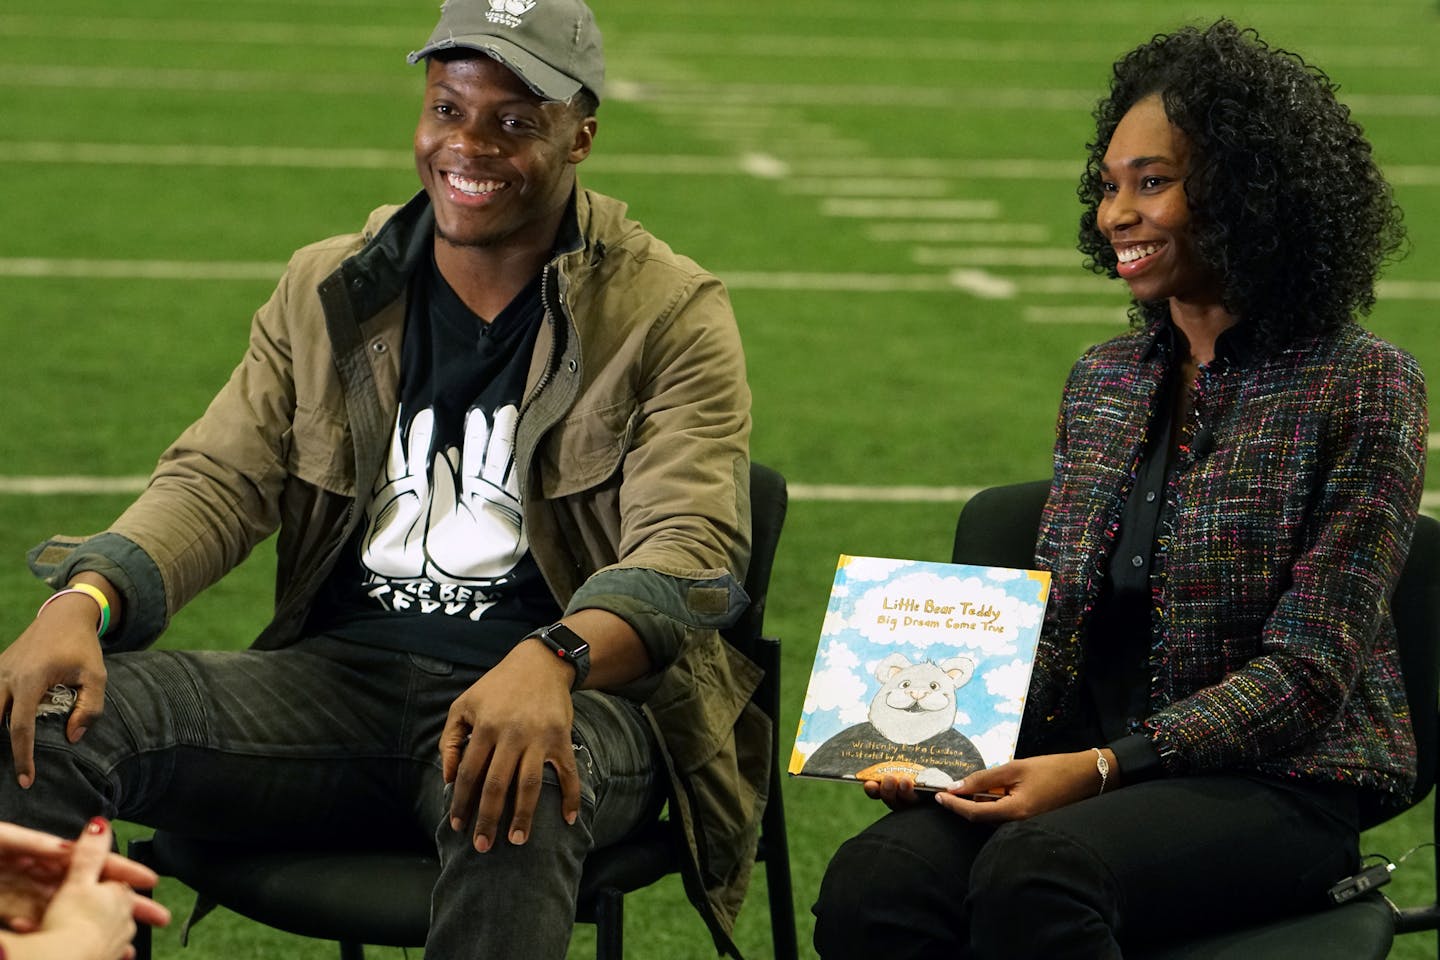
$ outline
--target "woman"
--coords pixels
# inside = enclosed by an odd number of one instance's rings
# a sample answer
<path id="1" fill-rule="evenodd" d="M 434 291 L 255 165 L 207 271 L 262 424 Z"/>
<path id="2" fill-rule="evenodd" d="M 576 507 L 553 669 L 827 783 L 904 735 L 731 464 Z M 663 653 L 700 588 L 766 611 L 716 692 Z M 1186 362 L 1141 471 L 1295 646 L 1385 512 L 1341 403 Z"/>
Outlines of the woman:
<path id="1" fill-rule="evenodd" d="M 1133 296 L 1132 332 L 1091 349 L 1072 370 L 1061 404 L 1052 483 L 1035 556 L 1054 582 L 1015 761 L 977 773 L 931 798 L 892 778 L 865 787 L 894 811 L 838 850 L 819 893 L 815 942 L 822 956 L 936 956 L 941 949 L 979 958 L 1120 957 L 1120 946 L 1321 905 L 1326 888 L 1358 867 L 1358 809 L 1405 798 L 1414 779 L 1414 753 L 1388 602 L 1409 544 L 1422 485 L 1427 426 L 1423 378 L 1412 357 L 1361 330 L 1353 318 L 1373 306 L 1376 273 L 1403 240 L 1399 214 L 1365 139 L 1323 74 L 1226 21 L 1155 38 L 1118 61 L 1082 181 L 1080 246 L 1093 269 L 1126 280 Z"/>
<path id="2" fill-rule="evenodd" d="M 0 960 L 113 960 L 133 956 L 131 945 L 136 921 L 161 926 L 169 922 L 169 913 L 163 906 L 135 892 L 133 887 L 152 888 L 158 879 L 149 868 L 111 853 L 112 835 L 108 821 L 95 817 L 74 842 L 0 821 L 0 917 L 8 929 L 0 931 Z"/>

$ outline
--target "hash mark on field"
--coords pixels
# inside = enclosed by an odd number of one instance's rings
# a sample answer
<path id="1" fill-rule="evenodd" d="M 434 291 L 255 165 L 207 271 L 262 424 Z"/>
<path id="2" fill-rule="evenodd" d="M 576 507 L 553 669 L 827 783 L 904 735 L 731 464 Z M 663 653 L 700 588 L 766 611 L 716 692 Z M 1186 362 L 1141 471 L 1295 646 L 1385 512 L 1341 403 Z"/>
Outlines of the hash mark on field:
<path id="1" fill-rule="evenodd" d="M 866 234 L 871 240 L 882 241 L 920 243 L 947 243 L 958 242 L 1005 243 L 1042 242 L 1049 238 L 1049 228 L 1039 224 L 976 222 L 936 223 L 932 222 L 914 223 L 878 223 L 867 226 Z"/>
<path id="2" fill-rule="evenodd" d="M 879 219 L 909 218 L 927 220 L 972 220 L 994 219 L 1000 216 L 1000 204 L 992 200 L 906 200 L 831 198 L 822 203 L 821 213 L 827 216 Z"/>
<path id="3" fill-rule="evenodd" d="M 1125 326 L 1128 321 L 1128 315 L 1125 307 L 1079 306 L 1025 306 L 1022 315 L 1025 322 L 1046 325 L 1088 325 Z"/>
<path id="4" fill-rule="evenodd" d="M 950 186 L 949 181 L 938 179 L 879 179 L 848 177 L 829 178 L 805 178 L 789 180 L 783 185 L 783 190 L 788 193 L 832 196 L 837 197 L 878 197 L 911 198 L 938 197 L 946 193 Z"/>
<path id="5" fill-rule="evenodd" d="M 988 246 L 970 247 L 929 247 L 921 246 L 912 250 L 912 259 L 918 264 L 928 266 L 978 266 L 1001 267 L 1077 267 L 1081 265 L 1081 256 L 1077 250 L 1066 248 L 1025 248 Z"/>
<path id="6" fill-rule="evenodd" d="M 740 160 L 740 166 L 745 172 L 762 179 L 780 179 L 788 176 L 790 171 L 786 163 L 773 155 L 757 152 L 743 154 Z"/>
<path id="7" fill-rule="evenodd" d="M 949 280 L 955 288 L 966 291 L 981 299 L 1013 299 L 1017 292 L 1016 284 L 1012 281 L 981 270 L 956 269 L 949 274 Z"/>

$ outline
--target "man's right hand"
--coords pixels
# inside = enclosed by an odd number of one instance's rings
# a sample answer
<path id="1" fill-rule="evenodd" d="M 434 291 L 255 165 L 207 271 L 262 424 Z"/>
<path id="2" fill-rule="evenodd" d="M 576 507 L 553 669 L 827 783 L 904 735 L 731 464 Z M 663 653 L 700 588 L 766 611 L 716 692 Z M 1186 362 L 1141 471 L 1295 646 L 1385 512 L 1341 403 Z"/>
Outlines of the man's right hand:
<path id="1" fill-rule="evenodd" d="M 77 689 L 78 697 L 67 723 L 67 738 L 76 743 L 103 711 L 106 673 L 101 644 L 97 636 L 96 603 L 81 593 L 56 598 L 0 656 L 0 714 L 8 714 L 14 771 L 22 788 L 28 788 L 35 781 L 34 740 L 36 710 L 47 691 L 58 683 Z"/>

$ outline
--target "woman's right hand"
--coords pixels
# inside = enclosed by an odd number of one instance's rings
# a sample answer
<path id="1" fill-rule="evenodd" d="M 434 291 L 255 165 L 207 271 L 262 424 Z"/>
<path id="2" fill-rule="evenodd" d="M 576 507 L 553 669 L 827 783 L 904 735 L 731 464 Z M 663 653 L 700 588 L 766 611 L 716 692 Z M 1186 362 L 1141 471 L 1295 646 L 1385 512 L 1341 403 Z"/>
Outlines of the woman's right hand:
<path id="1" fill-rule="evenodd" d="M 49 688 L 59 683 L 77 690 L 78 697 L 67 722 L 67 738 L 76 743 L 103 711 L 106 674 L 103 653 L 97 634 L 96 602 L 80 593 L 58 597 L 43 610 L 14 643 L 0 654 L 0 716 L 8 713 L 13 765 L 18 782 L 26 790 L 35 781 L 34 740 L 36 710 Z"/>
<path id="2" fill-rule="evenodd" d="M 171 920 L 165 907 L 133 890 L 131 881 L 153 886 L 155 875 L 146 868 L 111 853 L 112 837 L 110 826 L 102 817 L 91 821 L 68 851 L 70 861 L 63 877 L 53 888 L 38 924 L 11 923 L 18 931 L 0 936 L 8 960 L 127 960 L 135 955 L 131 944 L 138 922 L 162 927 Z M 28 831 L 13 827 L 20 850 L 35 845 Z M 36 889 L 43 892 L 46 886 L 41 881 Z"/>
<path id="3" fill-rule="evenodd" d="M 57 943 L 66 944 L 61 951 L 47 956 L 74 957 L 78 960 L 117 960 L 134 956 L 132 941 L 135 933 L 137 912 L 142 913 L 151 924 L 164 925 L 170 918 L 162 907 L 136 893 L 124 882 L 100 879 L 111 849 L 111 829 L 105 820 L 98 817 L 89 823 L 76 843 L 66 879 L 57 890 L 46 911 L 38 935 L 47 938 L 54 935 Z"/>

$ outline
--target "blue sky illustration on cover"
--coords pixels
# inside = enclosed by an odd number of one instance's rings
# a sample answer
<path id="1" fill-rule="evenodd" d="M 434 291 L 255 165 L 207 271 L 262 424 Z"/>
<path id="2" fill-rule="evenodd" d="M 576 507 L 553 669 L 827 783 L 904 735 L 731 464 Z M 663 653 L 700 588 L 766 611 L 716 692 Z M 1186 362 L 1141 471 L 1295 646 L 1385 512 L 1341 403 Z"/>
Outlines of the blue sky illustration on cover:
<path id="1" fill-rule="evenodd" d="M 941 665 L 954 656 L 973 660 L 973 671 L 954 692 L 955 728 L 968 736 L 989 767 L 1012 758 L 1049 586 L 1049 575 L 1043 572 L 931 562 L 842 556 L 839 561 L 789 770 L 795 774 L 824 741 L 854 725 L 865 723 L 881 687 L 886 664 L 894 665 L 896 653 L 913 663 L 928 661 Z"/>

